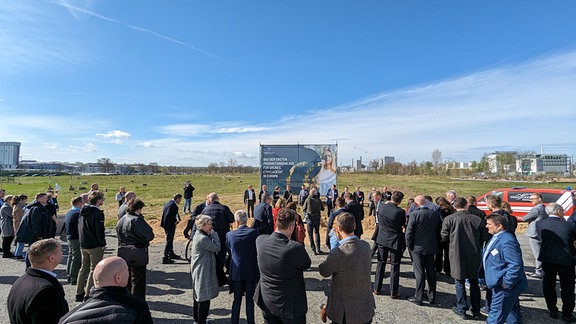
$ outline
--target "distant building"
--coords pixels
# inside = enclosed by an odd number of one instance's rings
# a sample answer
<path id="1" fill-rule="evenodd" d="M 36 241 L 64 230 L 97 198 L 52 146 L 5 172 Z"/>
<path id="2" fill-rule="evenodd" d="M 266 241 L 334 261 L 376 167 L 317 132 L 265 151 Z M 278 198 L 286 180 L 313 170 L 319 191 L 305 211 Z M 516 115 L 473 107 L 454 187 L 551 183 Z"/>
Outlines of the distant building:
<path id="1" fill-rule="evenodd" d="M 523 174 L 532 175 L 546 173 L 569 174 L 572 161 L 566 154 L 536 154 L 536 155 L 516 160 L 516 169 Z"/>
<path id="2" fill-rule="evenodd" d="M 455 162 L 450 162 L 446 163 L 446 169 L 470 169 L 471 167 L 471 162 L 457 162 L 453 161 Z"/>
<path id="3" fill-rule="evenodd" d="M 384 159 L 384 165 L 389 164 L 391 164 L 395 162 L 395 157 L 391 156 L 385 156 Z"/>
<path id="4" fill-rule="evenodd" d="M 18 165 L 20 153 L 20 149 L 21 143 L 19 142 L 0 142 L 0 169 L 17 169 Z"/>

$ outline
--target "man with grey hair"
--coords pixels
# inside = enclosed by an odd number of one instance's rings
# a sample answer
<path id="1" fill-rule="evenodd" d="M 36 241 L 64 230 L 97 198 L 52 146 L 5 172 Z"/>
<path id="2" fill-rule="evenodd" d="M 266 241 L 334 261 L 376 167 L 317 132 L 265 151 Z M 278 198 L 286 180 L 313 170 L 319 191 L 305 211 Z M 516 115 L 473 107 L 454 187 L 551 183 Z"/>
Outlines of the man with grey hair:
<path id="1" fill-rule="evenodd" d="M 576 224 L 564 220 L 564 211 L 561 205 L 555 203 L 551 203 L 544 208 L 549 217 L 536 222 L 536 231 L 541 244 L 538 260 L 542 262 L 543 278 L 543 292 L 549 313 L 552 318 L 558 318 L 558 309 L 556 305 L 557 296 L 556 291 L 556 276 L 558 275 L 560 282 L 562 306 L 562 319 L 566 322 L 571 323 L 576 322 L 576 318 L 572 315 L 575 305 L 575 301 L 574 297 L 576 276 L 575 267 L 576 250 L 574 246 L 576 239 Z"/>
<path id="2" fill-rule="evenodd" d="M 529 237 L 529 241 L 532 252 L 534 257 L 535 263 L 535 269 L 531 276 L 542 280 L 543 274 L 542 263 L 538 259 L 540 254 L 541 246 L 541 242 L 538 236 L 536 229 L 536 223 L 539 221 L 548 217 L 545 208 L 542 198 L 542 196 L 539 192 L 535 192 L 530 195 L 530 201 L 534 206 L 521 220 L 529 223 L 528 227 L 525 233 L 525 235 Z"/>
<path id="3" fill-rule="evenodd" d="M 453 205 L 456 198 L 457 198 L 457 194 L 456 191 L 452 190 L 449 190 L 445 192 L 445 197 L 450 204 L 451 205 Z"/>
<path id="4" fill-rule="evenodd" d="M 243 295 L 246 295 L 246 312 L 247 322 L 251 324 L 255 323 L 254 316 L 254 303 L 253 298 L 255 290 L 256 284 L 259 278 L 259 272 L 257 260 L 256 245 L 256 239 L 259 235 L 257 230 L 246 226 L 247 220 L 247 213 L 243 210 L 239 210 L 235 212 L 234 216 L 237 229 L 226 234 L 226 247 L 230 257 L 229 275 L 230 285 L 234 294 L 234 298 L 232 306 L 231 323 L 235 324 L 239 323 L 240 309 Z"/>

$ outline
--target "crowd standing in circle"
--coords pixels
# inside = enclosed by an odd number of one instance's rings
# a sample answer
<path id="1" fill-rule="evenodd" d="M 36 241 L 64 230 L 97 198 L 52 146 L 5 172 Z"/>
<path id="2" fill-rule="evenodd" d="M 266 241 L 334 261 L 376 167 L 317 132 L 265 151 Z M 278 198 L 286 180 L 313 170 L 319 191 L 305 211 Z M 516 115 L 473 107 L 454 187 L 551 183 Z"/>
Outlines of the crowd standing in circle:
<path id="1" fill-rule="evenodd" d="M 475 196 L 459 197 L 453 189 L 435 200 L 426 195 L 417 195 L 403 208 L 404 193 L 396 191 L 372 189 L 368 196 L 368 217 L 374 216 L 376 229 L 372 237 L 373 247 L 363 239 L 364 194 L 358 185 L 353 193 L 345 189 L 341 196 L 335 184 L 324 193 L 304 185 L 295 203 L 290 186 L 280 195 L 278 186 L 271 196 L 263 184 L 258 203 L 254 208 L 255 193 L 250 184 L 243 200 L 247 209 L 232 213 L 213 191 L 190 212 L 189 202 L 185 202 L 191 216 L 183 235 L 192 239 L 191 274 L 194 322 L 205 324 L 210 312 L 210 301 L 218 296 L 219 288 L 227 283 L 234 294 L 231 317 L 232 323 L 239 323 L 241 302 L 244 298 L 248 323 L 254 323 L 254 303 L 258 306 L 266 323 L 305 323 L 308 310 L 303 274 L 312 264 L 303 242 L 307 230 L 311 250 L 315 255 L 328 254 L 317 270 L 323 277 L 332 277 L 327 303 L 321 307 L 321 320 L 336 323 L 371 323 L 375 310 L 374 296 L 387 294 L 393 299 L 404 298 L 418 306 L 437 303 L 436 282 L 439 275 L 454 279 L 455 299 L 452 312 L 463 319 L 481 319 L 484 312 L 488 323 L 522 323 L 519 296 L 528 287 L 521 250 L 515 233 L 518 223 L 499 196 L 486 196 L 488 215 L 477 207 Z M 7 303 L 11 323 L 24 323 L 40 319 L 44 323 L 70 322 L 96 319 L 111 321 L 126 318 L 135 323 L 153 322 L 146 300 L 146 266 L 149 262 L 148 247 L 155 234 L 143 215 L 145 204 L 132 192 L 120 189 L 117 257 L 102 258 L 106 242 L 104 231 L 103 194 L 94 183 L 90 191 L 72 199 L 64 221 L 69 250 L 66 271 L 68 284 L 77 286 L 75 300 L 82 303 L 70 311 L 61 284 L 53 272 L 62 259 L 62 245 L 54 239 L 56 203 L 47 193 L 38 193 L 31 204 L 26 205 L 27 195 L 8 195 L 0 188 L 0 223 L 3 258 L 26 259 L 26 273 L 13 284 Z M 573 323 L 576 255 L 576 223 L 571 219 L 565 220 L 563 207 L 552 202 L 545 208 L 540 193 L 533 193 L 530 197 L 534 207 L 522 220 L 530 223 L 526 232 L 536 263 L 531 277 L 542 280 L 542 289 L 550 317 Z M 163 264 L 181 258 L 172 250 L 176 226 L 181 220 L 178 210 L 183 196 L 176 193 L 164 206 L 161 223 L 166 235 Z M 412 262 L 415 279 L 413 296 L 403 296 L 399 280 L 401 259 L 407 249 Z M 329 252 L 322 252 L 319 232 L 321 212 L 326 207 L 329 216 L 325 244 Z M 387 264 L 391 264 L 389 292 L 382 290 Z M 373 282 L 370 275 L 373 250 L 377 255 L 377 266 Z M 562 307 L 557 306 L 556 285 L 557 275 L 560 280 Z M 484 306 L 481 301 L 481 290 L 487 291 Z M 251 224 L 247 221 L 251 213 L 254 219 Z M 300 205 L 304 216 L 297 214 Z M 273 209 L 273 197 L 278 200 Z M 16 247 L 12 254 L 12 242 Z"/>

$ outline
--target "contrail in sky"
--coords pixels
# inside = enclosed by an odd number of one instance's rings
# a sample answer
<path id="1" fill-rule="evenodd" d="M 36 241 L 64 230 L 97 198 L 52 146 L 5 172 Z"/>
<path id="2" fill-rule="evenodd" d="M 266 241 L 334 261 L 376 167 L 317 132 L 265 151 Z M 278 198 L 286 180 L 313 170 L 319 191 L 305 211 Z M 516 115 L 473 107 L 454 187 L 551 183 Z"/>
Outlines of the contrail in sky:
<path id="1" fill-rule="evenodd" d="M 120 20 L 105 16 L 95 12 L 82 8 L 71 5 L 63 1 L 55 1 L 53 3 L 69 10 L 86 14 L 96 18 L 121 25 L 137 31 L 147 33 L 159 38 L 163 39 L 176 44 L 188 47 L 198 52 L 211 57 L 225 62 L 226 60 L 216 55 L 189 44 L 185 42 L 163 34 L 156 32 L 152 30 L 127 23 Z"/>

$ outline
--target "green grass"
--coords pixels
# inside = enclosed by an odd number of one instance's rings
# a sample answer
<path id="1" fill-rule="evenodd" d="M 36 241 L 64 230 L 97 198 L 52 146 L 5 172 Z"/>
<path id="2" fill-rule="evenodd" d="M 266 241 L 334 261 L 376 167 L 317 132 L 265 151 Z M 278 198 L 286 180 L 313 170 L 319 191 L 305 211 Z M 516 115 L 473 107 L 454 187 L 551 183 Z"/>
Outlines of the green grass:
<path id="1" fill-rule="evenodd" d="M 60 214 L 64 214 L 69 207 L 71 198 L 88 191 L 91 183 L 98 183 L 101 191 L 105 192 L 107 199 L 104 206 L 107 227 L 114 227 L 117 219 L 117 205 L 114 199 L 119 187 L 123 185 L 129 191 L 134 191 L 147 204 L 143 212 L 148 220 L 160 219 L 163 205 L 176 193 L 182 193 L 183 184 L 189 179 L 195 188 L 193 201 L 193 205 L 200 203 L 208 193 L 215 191 L 219 194 L 221 202 L 229 206 L 232 211 L 243 208 L 243 194 L 248 184 L 253 184 L 257 192 L 259 183 L 259 174 L 244 174 L 223 175 L 215 174 L 167 175 L 89 176 L 17 177 L 14 182 L 6 183 L 3 177 L 0 186 L 6 189 L 7 194 L 27 194 L 32 202 L 36 193 L 46 191 L 50 184 L 53 188 L 57 182 L 61 187 L 59 195 Z M 344 186 L 349 186 L 352 192 L 358 184 L 367 195 L 371 188 L 375 187 L 379 190 L 386 186 L 393 190 L 403 191 L 406 197 L 413 197 L 418 194 L 429 194 L 435 197 L 444 194 L 446 190 L 451 189 L 456 190 L 459 196 L 475 195 L 479 196 L 493 189 L 517 186 L 523 186 L 539 188 L 564 188 L 569 183 L 517 182 L 503 182 L 472 180 L 457 180 L 446 177 L 432 176 L 395 176 L 365 173 L 356 174 L 339 174 L 338 179 L 338 189 L 343 192 Z M 80 191 L 78 187 L 87 187 Z M 71 186 L 75 190 L 68 190 Z"/>

